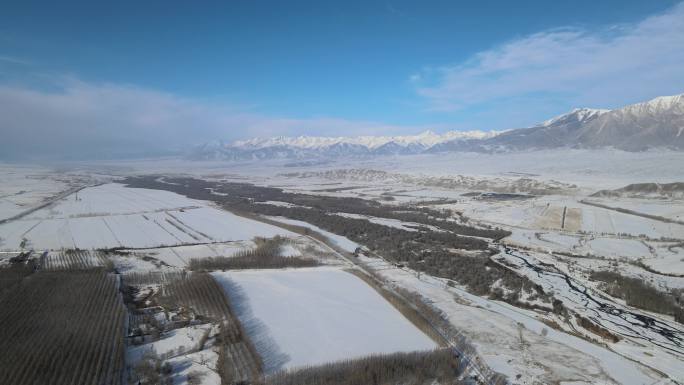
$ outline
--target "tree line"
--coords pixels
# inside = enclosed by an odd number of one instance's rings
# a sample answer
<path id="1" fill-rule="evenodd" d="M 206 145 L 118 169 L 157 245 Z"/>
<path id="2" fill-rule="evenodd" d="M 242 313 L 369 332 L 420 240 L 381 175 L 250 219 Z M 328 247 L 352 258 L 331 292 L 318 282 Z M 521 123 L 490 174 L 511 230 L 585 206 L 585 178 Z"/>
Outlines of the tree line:
<path id="1" fill-rule="evenodd" d="M 424 385 L 437 383 L 442 384 L 466 384 L 458 380 L 461 373 L 460 361 L 451 349 L 438 349 L 433 351 L 387 354 L 389 355 L 375 355 L 289 371 L 280 372 L 266 378 L 263 385 L 355 385 L 359 384 L 372 385 L 407 384 Z"/>

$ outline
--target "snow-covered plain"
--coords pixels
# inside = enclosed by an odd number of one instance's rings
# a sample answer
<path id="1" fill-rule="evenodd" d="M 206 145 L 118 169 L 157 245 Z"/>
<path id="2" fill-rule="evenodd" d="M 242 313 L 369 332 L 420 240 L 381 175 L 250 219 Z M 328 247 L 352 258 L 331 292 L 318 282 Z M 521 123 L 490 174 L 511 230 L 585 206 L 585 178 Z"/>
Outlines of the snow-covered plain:
<path id="1" fill-rule="evenodd" d="M 130 169 L 112 174 L 127 175 L 133 172 L 194 175 L 213 180 L 237 181 L 282 188 L 289 192 L 370 199 L 392 207 L 407 204 L 423 205 L 435 209 L 451 209 L 469 218 L 470 222 L 502 227 L 514 233 L 502 242 L 532 248 L 535 256 L 569 274 L 593 290 L 597 287 L 588 278 L 591 271 L 615 269 L 625 275 L 641 278 L 663 290 L 684 287 L 684 261 L 684 226 L 584 204 L 582 199 L 681 221 L 684 201 L 590 197 L 596 190 L 618 188 L 635 182 L 684 182 L 684 152 L 655 152 L 629 153 L 620 151 L 560 150 L 496 154 L 448 154 L 331 161 L 324 164 L 293 165 L 286 161 L 228 163 L 175 160 L 116 162 Z M 441 280 L 397 268 L 378 260 L 372 260 L 380 274 L 395 284 L 419 292 L 445 312 L 451 322 L 471 340 L 488 365 L 521 383 L 596 383 L 657 384 L 668 382 L 644 364 L 680 380 L 682 363 L 645 340 L 639 345 L 623 342 L 608 348 L 553 328 L 542 322 L 548 315 L 467 294 L 463 288 L 449 287 Z M 185 257 L 210 254 L 209 244 L 219 254 L 230 255 L 233 246 L 246 242 L 254 235 L 269 235 L 275 232 L 254 230 L 239 238 L 226 236 L 236 227 L 244 229 L 242 217 L 228 225 L 213 215 L 212 205 L 157 191 L 136 195 L 130 190 L 118 197 L 114 187 L 128 191 L 120 185 L 104 185 L 104 189 L 88 188 L 79 192 L 79 201 L 68 199 L 18 220 L 0 225 L 0 250 L 15 250 L 26 235 L 29 248 L 119 246 L 125 238 L 128 247 L 157 247 L 166 243 L 175 247 L 146 250 L 172 266 L 181 266 Z M 15 178 L 1 190 L 13 195 L 0 200 L 0 217 L 13 215 L 74 185 L 67 179 L 51 187 L 35 185 L 36 197 L 21 192 L 21 178 Z M 462 194 L 510 188 L 512 193 L 536 184 L 554 187 L 523 200 L 488 200 Z M 287 176 L 291 174 L 346 169 L 386 171 L 393 177 L 375 181 L 373 173 L 359 172 L 359 179 Z M 281 218 L 270 218 L 283 223 L 304 226 L 321 233 L 346 251 L 353 251 L 360 245 L 302 222 Z M 128 256 L 118 256 L 115 263 L 135 269 L 155 269 L 155 264 Z M 253 295 L 266 297 L 272 291 L 264 286 L 278 286 L 269 279 L 266 285 L 252 278 Z M 456 184 L 445 186 L 423 184 L 432 177 L 467 181 L 471 187 Z M 321 308 L 334 307 L 344 289 L 315 300 Z M 563 282 L 551 282 L 531 272 L 529 278 L 554 291 Z M 283 309 L 274 321 L 264 322 L 267 329 L 292 316 Z M 279 346 L 273 354 L 275 362 L 283 365 L 286 349 Z M 196 246 L 174 246 L 188 243 L 207 243 Z M 401 223 L 382 222 L 389 226 L 405 226 Z M 49 174 L 40 183 L 51 184 Z M 563 210 L 569 215 L 562 227 Z M 265 307 L 276 300 L 264 298 Z M 308 293 L 310 287 L 293 290 Z M 561 293 L 569 303 L 573 296 Z M 669 316 L 655 315 L 671 323 Z M 93 190 L 101 197 L 88 197 Z M 285 202 L 267 202 L 282 206 Z"/>
<path id="2" fill-rule="evenodd" d="M 156 259 L 171 267 L 175 267 L 182 268 L 187 266 L 188 262 L 192 259 L 200 259 L 210 257 L 227 256 L 231 256 L 240 251 L 249 249 L 255 247 L 254 242 L 248 240 L 246 241 L 240 241 L 220 243 L 212 243 L 192 245 L 163 247 L 145 249 L 127 250 L 138 255 L 142 255 Z"/>
<path id="3" fill-rule="evenodd" d="M 70 188 L 67 178 L 55 178 L 50 169 L 37 166 L 28 166 L 8 165 L 0 164 L 0 220 L 12 217 L 38 205 L 53 196 Z"/>
<path id="4" fill-rule="evenodd" d="M 600 198 L 590 197 L 587 201 L 601 204 L 612 207 L 618 207 L 634 211 L 640 213 L 658 216 L 675 220 L 684 221 L 684 208 L 681 204 L 681 200 L 669 199 L 624 198 Z"/>
<path id="5" fill-rule="evenodd" d="M 17 250 L 25 239 L 26 246 L 37 250 L 71 248 L 89 249 L 122 247 L 129 248 L 149 248 L 193 244 L 206 244 L 250 240 L 255 236 L 272 237 L 277 235 L 290 236 L 294 234 L 275 226 L 237 216 L 231 213 L 213 207 L 207 202 L 193 200 L 171 192 L 124 187 L 120 184 L 111 183 L 84 189 L 20 219 L 0 224 L 0 250 Z"/>
<path id="6" fill-rule="evenodd" d="M 360 279 L 349 273 L 333 268 L 308 268 L 293 270 L 259 270 L 219 273 L 214 273 L 214 277 L 222 284 L 237 309 L 238 316 L 264 359 L 268 374 L 280 369 L 293 368 L 364 356 L 369 354 L 434 349 L 436 344 L 413 325 L 373 289 Z"/>

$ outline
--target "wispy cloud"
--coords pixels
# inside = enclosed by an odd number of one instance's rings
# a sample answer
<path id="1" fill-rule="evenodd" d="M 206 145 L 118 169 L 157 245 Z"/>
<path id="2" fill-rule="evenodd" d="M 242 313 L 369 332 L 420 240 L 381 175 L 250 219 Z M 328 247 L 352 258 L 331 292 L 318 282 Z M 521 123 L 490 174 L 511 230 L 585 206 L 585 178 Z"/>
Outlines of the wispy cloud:
<path id="1" fill-rule="evenodd" d="M 323 117 L 299 118 L 270 117 L 229 105 L 190 99 L 171 94 L 133 86 L 112 84 L 94 84 L 72 79 L 61 79 L 49 90 L 38 90 L 25 87 L 0 86 L 0 126 L 2 130 L 0 141 L 0 158 L 21 156 L 29 158 L 45 158 L 61 154 L 75 157 L 154 153 L 185 148 L 190 145 L 216 139 L 229 140 L 260 136 L 315 134 L 322 135 L 385 134 L 395 132 L 414 132 L 423 127 L 397 127 L 374 122 L 356 121 Z"/>
<path id="2" fill-rule="evenodd" d="M 619 105 L 649 98 L 658 95 L 684 92 L 684 2 L 661 14 L 655 15 L 633 24 L 611 26 L 598 31 L 575 28 L 560 28 L 533 34 L 478 53 L 465 62 L 450 66 L 423 70 L 409 79 L 415 84 L 419 95 L 427 99 L 430 109 L 451 111 L 490 104 L 500 104 L 544 102 L 547 98 L 561 99 L 571 104 L 601 107 Z"/>
<path id="3" fill-rule="evenodd" d="M 0 55 L 0 63 L 4 62 L 5 63 L 13 64 L 26 65 L 30 65 L 31 63 L 30 61 L 20 58 L 12 56 L 4 55 Z"/>

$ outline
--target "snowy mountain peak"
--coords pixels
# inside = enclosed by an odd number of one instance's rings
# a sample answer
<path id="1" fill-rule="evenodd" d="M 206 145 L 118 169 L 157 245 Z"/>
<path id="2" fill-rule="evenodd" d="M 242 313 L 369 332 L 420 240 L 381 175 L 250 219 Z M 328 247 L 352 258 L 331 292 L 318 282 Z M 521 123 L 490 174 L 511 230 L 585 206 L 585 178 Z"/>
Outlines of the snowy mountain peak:
<path id="1" fill-rule="evenodd" d="M 672 112 L 681 114 L 684 113 L 684 94 L 678 94 L 680 95 L 665 96 L 657 97 L 648 101 L 634 104 L 625 107 L 620 110 L 624 112 L 637 115 L 644 114 L 653 114 L 667 112 Z"/>
<path id="2" fill-rule="evenodd" d="M 613 110 L 604 109 L 576 108 L 569 112 L 545 121 L 539 126 L 548 127 L 558 123 L 584 123 L 610 112 L 614 115 L 619 114 L 628 114 L 639 117 L 649 115 L 660 114 L 665 112 L 684 113 L 684 93 L 679 95 L 665 96 L 657 97 L 648 101 L 637 103 Z"/>
<path id="3" fill-rule="evenodd" d="M 572 121 L 582 123 L 606 113 L 611 111 L 607 109 L 576 108 L 571 111 L 567 113 L 560 115 L 548 120 L 544 121 L 541 126 L 547 127 L 559 122 Z"/>

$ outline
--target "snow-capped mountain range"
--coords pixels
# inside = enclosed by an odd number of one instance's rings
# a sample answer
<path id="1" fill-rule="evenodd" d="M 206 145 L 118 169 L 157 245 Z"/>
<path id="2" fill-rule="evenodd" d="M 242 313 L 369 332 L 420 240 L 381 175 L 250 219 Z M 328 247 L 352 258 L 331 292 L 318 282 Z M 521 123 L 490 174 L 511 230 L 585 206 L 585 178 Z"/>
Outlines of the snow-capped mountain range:
<path id="1" fill-rule="evenodd" d="M 437 144 L 454 140 L 477 139 L 486 139 L 494 136 L 500 132 L 470 131 L 452 131 L 441 134 L 438 134 L 431 131 L 426 131 L 420 134 L 408 136 L 369 136 L 347 137 L 320 137 L 310 136 L 288 137 L 258 138 L 234 142 L 231 146 L 249 149 L 254 149 L 278 146 L 289 146 L 299 148 L 320 149 L 340 144 L 360 145 L 372 150 L 383 146 L 392 143 L 402 146 L 408 146 L 417 145 L 427 147 L 431 147 Z"/>
<path id="2" fill-rule="evenodd" d="M 579 108 L 531 127 L 501 131 L 452 131 L 440 134 L 429 131 L 416 135 L 404 136 L 315 137 L 311 136 L 260 138 L 238 141 L 228 144 L 213 142 L 196 147 L 191 155 L 193 159 L 219 159 L 226 160 L 326 158 L 352 156 L 394 155 L 462 151 L 489 152 L 543 149 L 569 147 L 574 148 L 593 148 L 610 147 L 631 151 L 637 151 L 653 148 L 666 148 L 684 151 L 684 94 L 681 95 L 660 97 L 614 110 Z"/>
<path id="3" fill-rule="evenodd" d="M 369 136 L 347 137 L 316 137 L 312 136 L 257 138 L 225 144 L 221 142 L 213 142 L 197 147 L 191 155 L 192 159 L 212 159 L 235 160 L 266 159 L 280 158 L 287 159 L 322 158 L 333 157 L 416 154 L 424 152 L 442 143 L 477 141 L 495 137 L 501 132 L 469 131 L 452 131 L 440 134 L 429 131 L 417 135 L 407 136 Z"/>

